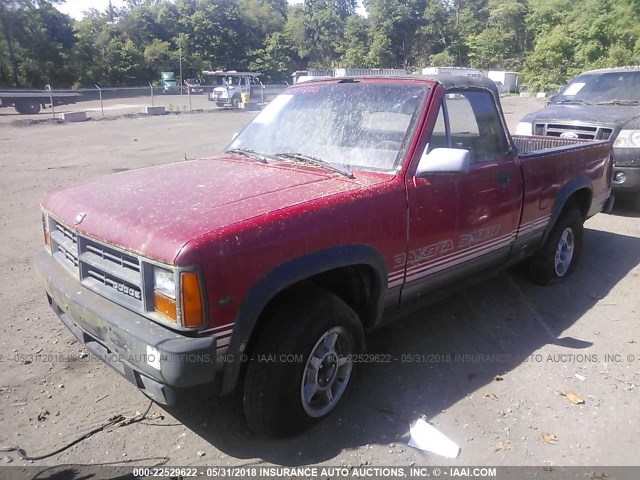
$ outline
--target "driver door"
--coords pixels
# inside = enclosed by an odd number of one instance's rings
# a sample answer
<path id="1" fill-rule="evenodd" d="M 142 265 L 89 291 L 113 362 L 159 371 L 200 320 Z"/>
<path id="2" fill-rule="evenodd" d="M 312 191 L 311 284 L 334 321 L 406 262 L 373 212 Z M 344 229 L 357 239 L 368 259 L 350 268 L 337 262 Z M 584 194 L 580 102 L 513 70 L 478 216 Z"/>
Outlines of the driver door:
<path id="1" fill-rule="evenodd" d="M 521 209 L 523 186 L 517 156 L 512 149 L 491 93 L 487 90 L 448 91 L 442 101 L 439 115 L 425 151 L 440 147 L 464 149 L 470 152 L 471 165 L 469 173 L 440 173 L 408 178 L 406 183 L 409 202 L 409 233 L 405 282 L 400 300 L 404 302 L 466 279 L 479 271 L 497 267 L 507 260 L 517 230 Z"/>

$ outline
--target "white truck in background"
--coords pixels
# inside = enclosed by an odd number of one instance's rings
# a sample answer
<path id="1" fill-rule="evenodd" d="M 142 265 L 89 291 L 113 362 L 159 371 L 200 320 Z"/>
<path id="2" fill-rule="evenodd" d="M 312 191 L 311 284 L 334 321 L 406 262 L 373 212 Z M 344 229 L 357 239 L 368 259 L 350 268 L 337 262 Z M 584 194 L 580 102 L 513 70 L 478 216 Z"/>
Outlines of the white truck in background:
<path id="1" fill-rule="evenodd" d="M 205 71 L 202 72 L 205 77 L 214 77 L 214 82 L 219 86 L 215 86 L 208 96 L 208 100 L 214 102 L 220 107 L 228 107 L 239 108 L 242 102 L 242 93 L 251 95 L 251 85 L 262 85 L 259 79 L 261 73 L 255 72 L 219 71 Z"/>
<path id="2" fill-rule="evenodd" d="M 474 78 L 484 77 L 485 76 L 482 71 L 475 69 L 459 67 L 423 67 L 421 73 L 426 76 L 437 75 L 453 75 L 464 76 Z"/>

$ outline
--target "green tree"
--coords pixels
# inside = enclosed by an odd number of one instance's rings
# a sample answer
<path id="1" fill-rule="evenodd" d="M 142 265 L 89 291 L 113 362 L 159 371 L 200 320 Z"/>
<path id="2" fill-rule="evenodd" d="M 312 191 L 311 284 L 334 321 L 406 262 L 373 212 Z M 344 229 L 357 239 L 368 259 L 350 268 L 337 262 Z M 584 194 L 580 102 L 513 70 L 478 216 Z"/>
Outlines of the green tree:
<path id="1" fill-rule="evenodd" d="M 408 67 L 413 64 L 416 56 L 414 45 L 420 28 L 425 25 L 424 14 L 428 0 L 369 0 L 366 4 L 371 29 L 372 43 L 370 55 L 370 63 L 378 67 Z"/>
<path id="2" fill-rule="evenodd" d="M 355 14 L 350 16 L 346 19 L 344 37 L 344 46 L 341 52 L 341 63 L 346 67 L 360 68 L 369 66 L 369 58 L 370 40 L 368 19 Z"/>
<path id="3" fill-rule="evenodd" d="M 469 53 L 470 65 L 479 68 L 484 69 L 505 67 L 509 69 L 518 69 L 521 64 L 527 40 L 527 28 L 525 23 L 526 5 L 519 0 L 489 0 L 486 6 L 488 16 L 483 29 L 477 33 L 469 36 L 466 42 Z"/>
<path id="4" fill-rule="evenodd" d="M 57 10 L 54 6 L 56 2 L 48 0 L 3 0 L 0 4 L 0 74 L 0 84 L 7 86 L 43 86 L 47 84 L 58 86 L 70 85 L 73 80 L 73 73 L 70 67 L 70 52 L 75 42 L 71 19 Z"/>

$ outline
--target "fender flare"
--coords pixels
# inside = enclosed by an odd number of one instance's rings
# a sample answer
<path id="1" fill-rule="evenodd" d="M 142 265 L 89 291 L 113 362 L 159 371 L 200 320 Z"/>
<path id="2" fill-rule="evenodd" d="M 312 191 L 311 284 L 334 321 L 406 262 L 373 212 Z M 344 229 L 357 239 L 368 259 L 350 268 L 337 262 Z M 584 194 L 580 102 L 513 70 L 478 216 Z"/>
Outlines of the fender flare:
<path id="1" fill-rule="evenodd" d="M 333 247 L 292 259 L 276 267 L 257 281 L 251 288 L 241 306 L 235 322 L 229 348 L 225 355 L 234 360 L 225 362 L 222 372 L 222 381 L 220 394 L 230 393 L 235 387 L 239 377 L 243 362 L 239 360 L 248 345 L 262 311 L 273 298 L 288 287 L 319 274 L 338 268 L 364 264 L 371 267 L 375 276 L 375 286 L 372 294 L 376 303 L 378 315 L 382 313 L 383 293 L 387 285 L 387 269 L 382 255 L 370 245 L 355 244 Z"/>
<path id="2" fill-rule="evenodd" d="M 586 189 L 589 193 L 587 211 L 588 211 L 591 204 L 593 195 L 592 184 L 589 178 L 585 176 L 579 176 L 568 181 L 562 188 L 556 198 L 553 206 L 551 219 L 544 233 L 541 245 L 544 244 L 556 223 L 568 200 L 576 191 Z"/>

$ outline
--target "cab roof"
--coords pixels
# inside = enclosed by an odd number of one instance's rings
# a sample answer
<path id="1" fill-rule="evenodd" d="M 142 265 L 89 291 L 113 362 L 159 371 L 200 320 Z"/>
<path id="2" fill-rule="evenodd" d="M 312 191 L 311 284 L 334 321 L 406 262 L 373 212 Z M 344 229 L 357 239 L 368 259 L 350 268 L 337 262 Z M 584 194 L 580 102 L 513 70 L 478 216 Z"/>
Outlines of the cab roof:
<path id="1" fill-rule="evenodd" d="M 499 92 L 495 82 L 487 77 L 472 77 L 460 75 L 440 74 L 442 75 L 418 75 L 386 76 L 359 76 L 343 77 L 321 78 L 311 80 L 304 82 L 304 85 L 319 82 L 329 82 L 333 81 L 346 83 L 351 82 L 363 81 L 371 79 L 384 80 L 401 80 L 402 82 L 413 81 L 419 81 L 434 82 L 443 86 L 446 90 L 455 89 L 459 89 L 478 88 L 490 90 L 496 98 L 499 98 Z"/>
<path id="2" fill-rule="evenodd" d="M 640 72 L 640 64 L 635 66 L 629 66 L 615 67 L 599 69 L 582 72 L 581 74 L 592 74 L 615 73 L 636 72 Z"/>

